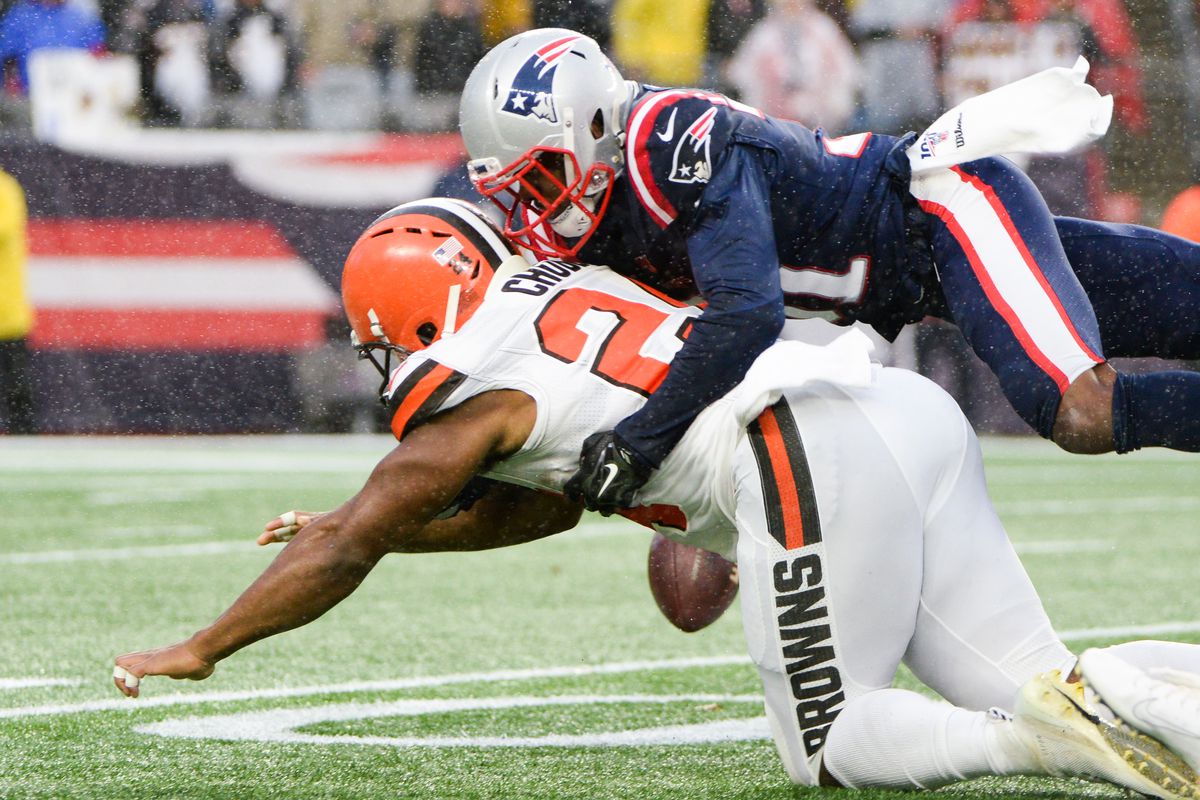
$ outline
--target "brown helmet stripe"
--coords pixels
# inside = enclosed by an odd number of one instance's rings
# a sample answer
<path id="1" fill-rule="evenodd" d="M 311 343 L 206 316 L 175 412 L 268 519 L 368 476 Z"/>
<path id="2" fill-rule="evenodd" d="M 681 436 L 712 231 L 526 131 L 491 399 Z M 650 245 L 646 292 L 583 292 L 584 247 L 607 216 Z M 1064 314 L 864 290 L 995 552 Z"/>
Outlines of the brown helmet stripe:
<path id="1" fill-rule="evenodd" d="M 502 261 L 519 251 L 499 232 L 482 211 L 473 205 L 464 201 L 445 198 L 430 198 L 400 205 L 383 214 L 372 223 L 371 227 L 401 214 L 424 214 L 441 220 L 465 237 L 483 257 L 494 273 Z"/>

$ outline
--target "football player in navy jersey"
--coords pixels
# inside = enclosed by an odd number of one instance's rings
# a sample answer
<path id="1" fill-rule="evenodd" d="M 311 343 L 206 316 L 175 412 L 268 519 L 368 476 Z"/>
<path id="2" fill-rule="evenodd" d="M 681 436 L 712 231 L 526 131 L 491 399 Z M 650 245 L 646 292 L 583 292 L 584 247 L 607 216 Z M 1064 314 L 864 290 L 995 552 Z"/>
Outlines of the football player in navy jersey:
<path id="1" fill-rule="evenodd" d="M 633 492 L 665 458 L 699 412 L 738 382 L 755 358 L 777 338 L 786 317 L 821 316 L 843 325 L 860 320 L 890 339 L 905 325 L 930 315 L 953 321 L 996 375 L 1013 407 L 1038 433 L 1074 453 L 1127 452 L 1148 445 L 1200 451 L 1200 373 L 1183 371 L 1120 375 L 1106 362 L 1109 356 L 1200 358 L 1200 246 L 1152 229 L 1052 216 L 1030 180 L 1005 158 L 980 158 L 916 181 L 906 152 L 915 139 L 863 133 L 832 139 L 794 122 L 776 119 L 717 94 L 689 89 L 666 89 L 624 81 L 592 39 L 561 28 L 525 32 L 498 45 L 476 66 L 464 90 L 460 114 L 473 184 L 505 210 L 507 235 L 536 254 L 606 264 L 676 296 L 701 296 L 707 305 L 661 387 L 641 410 L 585 443 L 573 490 L 603 513 L 628 505 Z"/>

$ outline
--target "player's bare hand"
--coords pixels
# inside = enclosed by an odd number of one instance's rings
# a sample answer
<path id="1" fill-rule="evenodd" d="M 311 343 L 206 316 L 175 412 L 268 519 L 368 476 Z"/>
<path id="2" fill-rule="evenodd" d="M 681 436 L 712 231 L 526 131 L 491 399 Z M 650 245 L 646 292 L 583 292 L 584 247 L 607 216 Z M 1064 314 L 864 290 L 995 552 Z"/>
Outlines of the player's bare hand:
<path id="1" fill-rule="evenodd" d="M 271 520 L 265 525 L 264 530 L 257 539 L 257 544 L 265 545 L 290 541 L 301 529 L 328 512 L 288 511 Z"/>
<path id="2" fill-rule="evenodd" d="M 147 676 L 165 676 L 176 679 L 203 680 L 214 672 L 214 664 L 204 660 L 190 650 L 186 641 L 160 648 L 124 654 L 116 658 L 113 673 L 115 686 L 125 695 L 131 697 L 139 697 L 141 679 Z"/>

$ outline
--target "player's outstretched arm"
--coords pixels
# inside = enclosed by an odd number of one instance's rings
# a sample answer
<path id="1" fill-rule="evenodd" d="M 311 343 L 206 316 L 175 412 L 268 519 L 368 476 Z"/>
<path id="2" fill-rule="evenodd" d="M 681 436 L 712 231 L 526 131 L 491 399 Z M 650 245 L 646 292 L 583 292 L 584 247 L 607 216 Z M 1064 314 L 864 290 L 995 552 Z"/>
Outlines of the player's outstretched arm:
<path id="1" fill-rule="evenodd" d="M 582 513 L 582 505 L 557 494 L 494 481 L 487 481 L 487 490 L 471 507 L 444 519 L 434 519 L 418 533 L 406 538 L 397 552 L 433 552 L 481 550 L 523 543 L 575 528 Z M 256 541 L 260 545 L 290 541 L 302 529 L 328 512 L 288 511 L 269 521 Z"/>
<path id="2" fill-rule="evenodd" d="M 572 529 L 577 525 L 583 510 L 581 503 L 550 492 L 536 490 L 491 480 L 488 490 L 468 509 L 447 518 L 432 521 L 418 533 L 406 539 L 396 551 L 407 553 L 481 550 L 520 544 Z"/>
<path id="3" fill-rule="evenodd" d="M 129 697 L 138 695 L 140 679 L 147 675 L 193 678 L 208 677 L 216 663 L 252 642 L 312 622 L 355 590 L 383 555 L 401 549 L 455 498 L 467 481 L 486 464 L 517 452 L 531 432 L 536 413 L 533 401 L 522 393 L 506 391 L 483 394 L 419 427 L 377 465 L 361 491 L 344 505 L 308 524 L 218 620 L 181 643 L 160 650 L 127 654 L 117 658 L 116 686 Z"/>

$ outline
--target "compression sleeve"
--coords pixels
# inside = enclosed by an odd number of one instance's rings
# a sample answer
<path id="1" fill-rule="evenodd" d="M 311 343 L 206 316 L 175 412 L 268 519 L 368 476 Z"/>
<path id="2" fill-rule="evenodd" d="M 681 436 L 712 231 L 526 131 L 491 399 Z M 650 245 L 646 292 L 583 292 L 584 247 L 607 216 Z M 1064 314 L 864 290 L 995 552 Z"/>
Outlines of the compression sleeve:
<path id="1" fill-rule="evenodd" d="M 768 183 L 757 149 L 733 145 L 705 191 L 688 237 L 688 251 L 696 284 L 707 304 L 672 363 L 664 381 L 641 409 L 617 425 L 616 433 L 633 449 L 656 467 L 662 462 L 702 410 L 740 382 L 758 355 L 774 342 L 782 328 L 785 316 L 773 230 Z"/>

